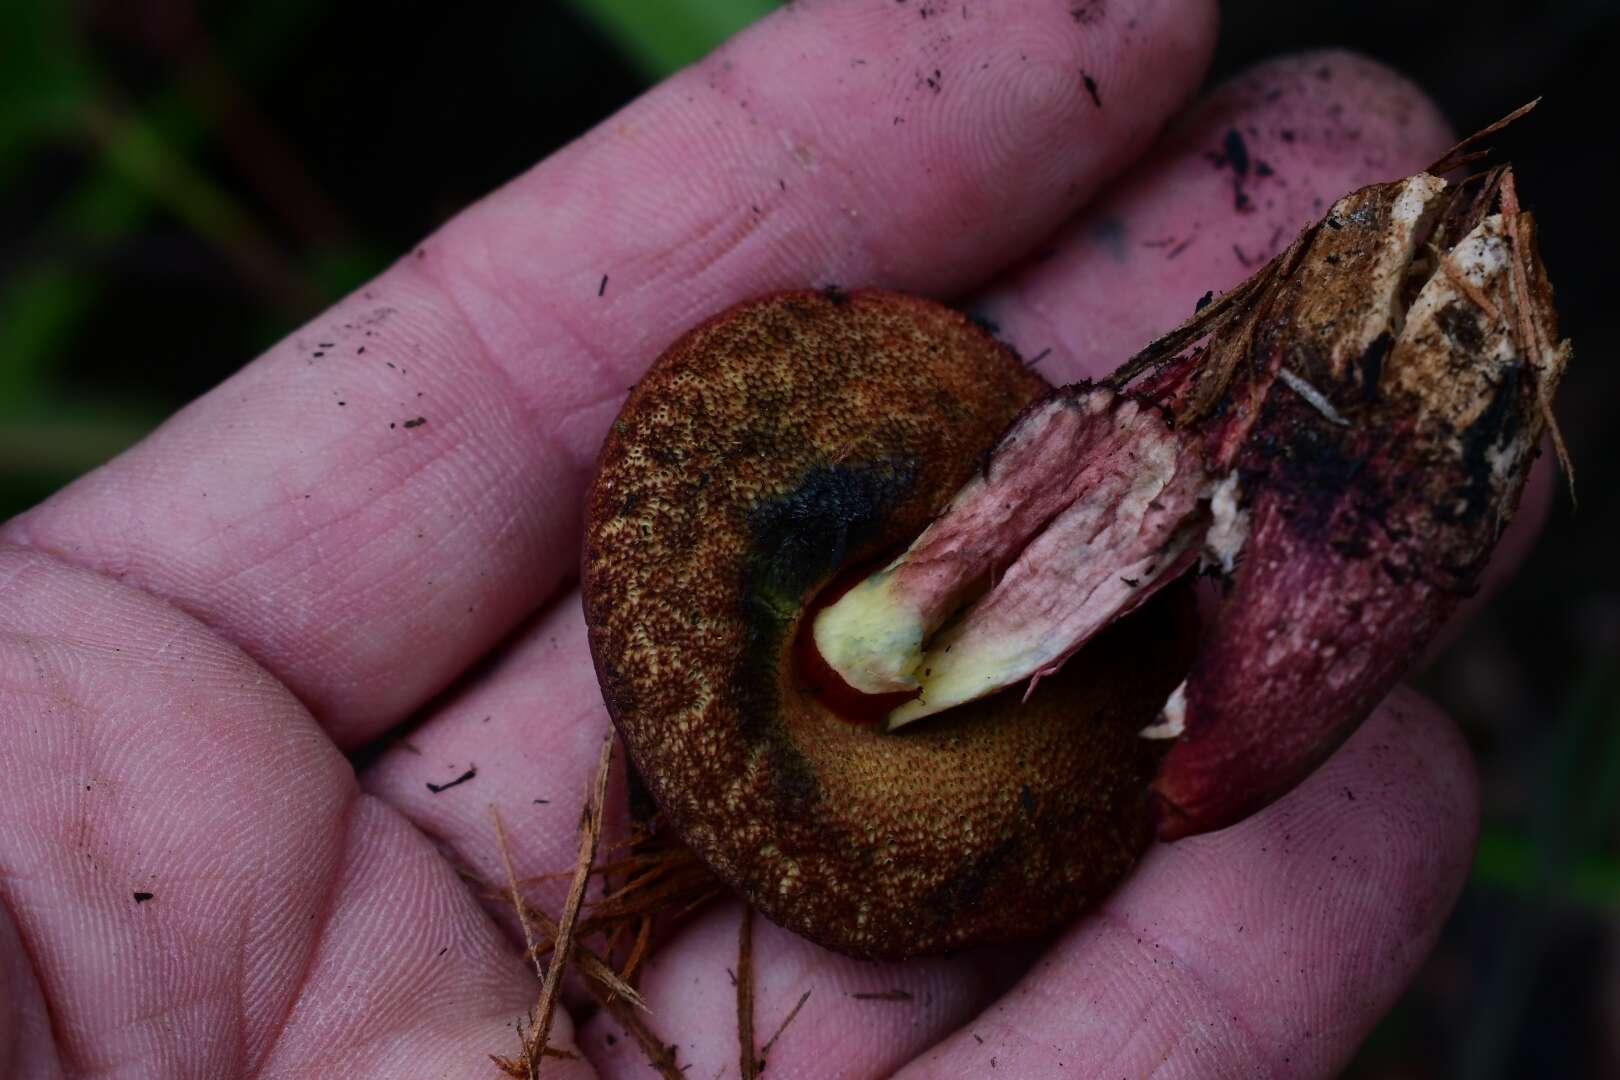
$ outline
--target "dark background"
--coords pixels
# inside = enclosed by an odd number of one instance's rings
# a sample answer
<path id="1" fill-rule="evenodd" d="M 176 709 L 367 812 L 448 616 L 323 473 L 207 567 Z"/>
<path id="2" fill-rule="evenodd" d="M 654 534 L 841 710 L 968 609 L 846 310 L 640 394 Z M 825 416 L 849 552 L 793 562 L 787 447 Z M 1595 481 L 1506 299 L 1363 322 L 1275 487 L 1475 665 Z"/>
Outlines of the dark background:
<path id="1" fill-rule="evenodd" d="M 580 133 L 667 71 L 773 4 L 768 0 L 518 0 L 231 3 L 194 0 L 0 0 L 0 520 L 107 457 L 379 268 L 464 204 Z M 1561 495 L 1544 539 L 1524 572 L 1421 681 L 1460 719 L 1481 763 L 1485 825 L 1471 881 L 1436 953 L 1353 1067 L 1353 1077 L 1620 1076 L 1620 598 L 1614 559 L 1620 372 L 1612 355 L 1620 308 L 1610 297 L 1620 245 L 1615 204 L 1620 10 L 1597 0 L 1552 3 L 1229 0 L 1213 81 L 1273 54 L 1321 45 L 1356 48 L 1404 70 L 1435 97 L 1460 131 L 1474 130 L 1538 94 L 1543 108 L 1495 141 L 1541 221 L 1543 249 L 1576 356 L 1557 406 L 1579 473 L 1579 510 Z"/>

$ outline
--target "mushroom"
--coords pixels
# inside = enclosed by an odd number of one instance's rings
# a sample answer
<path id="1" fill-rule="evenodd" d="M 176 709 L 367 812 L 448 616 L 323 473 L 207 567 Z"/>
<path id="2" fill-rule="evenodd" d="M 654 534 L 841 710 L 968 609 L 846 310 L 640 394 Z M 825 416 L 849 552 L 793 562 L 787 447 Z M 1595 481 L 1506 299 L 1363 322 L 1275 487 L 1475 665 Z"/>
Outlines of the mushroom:
<path id="1" fill-rule="evenodd" d="M 972 321 L 933 302 L 883 292 L 786 292 L 736 306 L 680 338 L 632 392 L 606 441 L 588 502 L 582 588 L 592 651 L 608 708 L 647 787 L 682 840 L 722 878 L 778 923 L 853 956 L 902 957 L 1045 932 L 1107 893 L 1151 842 L 1227 826 L 1285 793 L 1340 743 L 1393 685 L 1476 582 L 1520 495 L 1543 432 L 1560 444 L 1549 406 L 1570 353 L 1558 340 L 1550 286 L 1507 167 L 1450 184 L 1427 172 L 1350 193 L 1258 273 L 1103 380 L 1053 390 Z M 1185 584 L 1195 564 L 1220 581 L 1223 597 L 1197 626 Z"/>
<path id="2" fill-rule="evenodd" d="M 901 957 L 1038 934 L 1072 917 L 1113 887 L 1153 837 L 1147 786 L 1165 746 L 1137 736 L 1185 673 L 1192 656 L 1192 625 L 1182 597 L 1170 597 L 1112 628 L 1024 701 L 1017 693 L 988 698 L 894 736 L 852 714 L 846 697 L 812 670 L 807 618 L 846 572 L 897 552 L 940 512 L 979 466 L 984 449 L 1048 386 L 981 327 L 942 305 L 889 292 L 787 292 L 740 305 L 681 337 L 635 387 L 606 441 L 588 504 L 582 587 L 592 650 L 606 702 L 638 772 L 677 833 L 713 870 L 774 921 L 840 952 L 867 957 Z"/>

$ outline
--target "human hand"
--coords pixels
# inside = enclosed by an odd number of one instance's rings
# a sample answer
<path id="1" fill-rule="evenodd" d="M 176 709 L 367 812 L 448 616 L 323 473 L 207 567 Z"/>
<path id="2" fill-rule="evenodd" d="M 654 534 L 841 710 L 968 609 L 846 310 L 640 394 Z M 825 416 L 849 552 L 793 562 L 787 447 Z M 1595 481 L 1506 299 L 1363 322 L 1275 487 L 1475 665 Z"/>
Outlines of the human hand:
<path id="1" fill-rule="evenodd" d="M 517 1046 L 510 1024 L 534 1003 L 534 976 L 452 867 L 502 877 L 486 807 L 500 807 L 521 875 L 570 866 L 578 801 L 607 726 L 573 593 L 581 498 L 598 445 L 628 385 L 676 333 L 733 300 L 804 284 L 874 285 L 963 298 L 1057 383 L 1107 369 L 1273 253 L 1345 190 L 1419 169 L 1450 141 L 1434 109 L 1400 79 L 1358 58 L 1330 54 L 1276 61 L 1221 88 L 1162 139 L 1158 128 L 1195 91 L 1214 39 L 1213 4 L 792 4 L 448 225 L 392 269 L 176 417 L 147 441 L 0 531 L 0 666 L 0 1054 L 23 1077 L 121 1070 L 132 1075 L 480 1075 Z M 1402 690 L 1309 782 L 1261 815 L 1225 832 L 1158 848 L 1100 909 L 1043 946 L 887 965 L 854 963 L 762 923 L 755 937 L 758 1030 L 770 1033 L 807 989 L 813 997 L 770 1052 L 771 1075 L 873 1076 L 911 1065 L 910 1075 L 1332 1073 L 1392 1002 L 1431 944 L 1465 874 L 1475 825 L 1471 768 L 1456 732 L 1431 706 Z M 682 928 L 650 961 L 643 981 L 657 1027 L 696 1077 L 735 1067 L 735 903 L 724 903 Z M 602 1015 L 577 1029 L 561 1016 L 551 1040 L 588 1060 L 547 1062 L 548 1075 L 640 1075 L 640 1051 Z M 409 718 L 415 730 L 355 776 L 347 758 Z"/>

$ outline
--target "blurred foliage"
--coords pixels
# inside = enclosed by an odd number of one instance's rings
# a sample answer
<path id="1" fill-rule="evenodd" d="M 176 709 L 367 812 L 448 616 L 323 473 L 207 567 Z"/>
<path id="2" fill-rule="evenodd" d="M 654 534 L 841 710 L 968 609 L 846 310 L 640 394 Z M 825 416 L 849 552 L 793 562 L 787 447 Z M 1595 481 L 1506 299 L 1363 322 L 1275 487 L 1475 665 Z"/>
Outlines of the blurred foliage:
<path id="1" fill-rule="evenodd" d="M 596 24 L 651 82 L 704 56 L 724 39 L 779 6 L 772 0 L 567 0 L 570 5 Z"/>
<path id="2" fill-rule="evenodd" d="M 312 313 L 380 270 L 387 248 L 351 235 L 331 236 L 311 250 L 291 251 L 252 194 L 222 179 L 213 163 L 231 95 L 248 94 L 297 61 L 330 18 L 326 7 L 303 0 L 226 7 L 218 27 L 199 28 L 167 72 L 168 81 L 134 102 L 87 36 L 83 8 L 55 0 L 11 0 L 0 8 L 0 191 L 37 172 L 63 185 L 30 200 L 46 204 L 43 215 L 18 223 L 22 239 L 0 267 L 0 518 L 10 515 L 134 441 L 175 405 L 167 396 L 121 385 L 113 394 L 63 378 L 63 357 L 75 348 L 115 280 L 105 265 L 158 218 L 170 219 L 211 250 L 253 292 L 257 317 L 267 326 L 285 327 Z M 773 0 L 567 0 L 570 7 L 607 36 L 627 61 L 648 83 L 702 56 L 719 41 L 775 7 Z M 150 4 L 155 21 L 194 14 L 187 3 Z M 12 207 L 15 216 L 35 208 Z"/>
<path id="3" fill-rule="evenodd" d="M 1592 905 L 1611 914 L 1620 913 L 1620 867 L 1603 853 L 1613 844 L 1616 801 L 1620 796 L 1620 667 L 1610 655 L 1591 662 L 1535 766 L 1532 804 L 1519 833 L 1489 826 L 1480 840 L 1472 882 L 1475 887 L 1506 886 L 1515 889 L 1526 909 L 1512 936 L 1503 942 L 1475 995 L 1474 1019 L 1461 1056 L 1459 1074 L 1473 1079 L 1504 1076 L 1507 1051 L 1527 1010 L 1533 990 L 1532 969 L 1546 951 L 1557 913 L 1572 905 Z"/>
<path id="4" fill-rule="evenodd" d="M 369 13 L 300 0 L 260 3 L 9 0 L 0 5 L 0 395 L 0 520 L 127 446 L 171 410 L 282 333 L 370 276 L 444 215 L 604 116 L 641 86 L 700 57 L 722 39 L 776 6 L 773 0 L 565 0 L 561 7 L 483 2 L 455 12 L 418 0 L 398 3 L 383 27 Z M 1487 818 L 1470 883 L 1438 960 L 1367 1045 L 1354 1076 L 1408 1075 L 1411 1060 L 1445 1060 L 1458 1077 L 1514 1076 L 1547 979 L 1537 968 L 1567 926 L 1620 924 L 1620 681 L 1609 636 L 1584 651 L 1561 644 L 1577 632 L 1560 629 L 1522 676 L 1531 699 L 1568 702 L 1537 731 L 1538 709 L 1515 706 L 1526 730 L 1496 731 L 1469 716 L 1462 674 L 1440 670 L 1429 687 L 1462 716 L 1487 771 Z M 1325 33 L 1406 66 L 1420 65 L 1446 108 L 1465 126 L 1488 120 L 1560 79 L 1573 79 L 1567 98 L 1584 100 L 1588 79 L 1607 78 L 1599 58 L 1615 19 L 1608 5 L 1567 0 L 1557 18 L 1486 2 L 1461 27 L 1448 5 L 1375 0 L 1352 19 L 1328 20 L 1313 6 L 1230 0 L 1218 71 L 1230 72 L 1262 56 L 1315 43 Z M 1612 144 L 1586 139 L 1522 155 L 1526 189 L 1593 205 L 1611 173 Z M 1493 630 L 1516 651 L 1570 613 L 1591 583 L 1549 573 L 1496 605 L 1522 615 Z M 1597 293 L 1607 275 L 1578 276 L 1580 230 L 1548 228 L 1545 241 L 1580 353 L 1580 312 L 1609 311 Z M 1569 392 L 1563 404 L 1603 465 L 1596 409 L 1604 394 Z M 1440 966 L 1466 964 L 1466 1016 L 1445 1018 Z M 1567 565 L 1593 556 L 1561 514 L 1546 544 Z M 1588 531 L 1604 532 L 1612 500 L 1582 511 Z M 1483 93 L 1468 96 L 1479 68 L 1493 73 Z M 1386 29 L 1406 19 L 1410 49 Z M 325 48 L 333 40 L 360 51 L 354 57 Z M 1535 45 L 1542 67 L 1517 61 Z M 1493 743 L 1532 746 L 1523 756 Z M 1591 377 L 1578 361 L 1571 382 Z M 1426 1048 L 1440 1030 L 1449 1045 Z M 1443 35 L 1449 48 L 1423 51 Z"/>
<path id="5" fill-rule="evenodd" d="M 94 257 L 128 241 L 159 212 L 170 214 L 248 274 L 277 274 L 300 310 L 337 295 L 283 266 L 267 230 L 231 190 L 197 165 L 192 155 L 210 134 L 210 119 L 183 86 L 165 87 L 137 108 L 127 102 L 87 45 L 72 6 L 53 0 L 10 0 L 0 19 L 0 180 L 14 182 L 31 165 L 65 152 L 80 158 L 63 190 L 52 193 L 20 256 L 8 259 L 0 280 L 0 518 L 112 455 L 147 431 L 173 402 L 124 394 L 110 398 L 63 385 L 58 370 L 78 331 L 93 319 L 99 296 L 113 284 Z M 220 47 L 234 68 L 248 77 L 277 62 L 297 41 L 316 5 L 292 0 L 246 13 L 223 33 Z M 374 257 L 352 270 L 345 288 L 362 280 L 381 264 Z"/>

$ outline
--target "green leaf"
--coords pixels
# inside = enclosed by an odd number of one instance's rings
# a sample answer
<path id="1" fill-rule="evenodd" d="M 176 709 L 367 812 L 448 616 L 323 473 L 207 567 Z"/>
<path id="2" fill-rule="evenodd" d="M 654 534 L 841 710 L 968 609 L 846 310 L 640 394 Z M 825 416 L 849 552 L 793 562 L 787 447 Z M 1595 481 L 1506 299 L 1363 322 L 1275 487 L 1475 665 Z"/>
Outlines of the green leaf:
<path id="1" fill-rule="evenodd" d="M 208 134 L 208 124 L 183 89 L 173 85 L 155 95 L 147 105 L 103 131 L 105 153 L 78 186 L 66 192 L 37 231 L 42 247 L 116 245 L 144 224 L 160 201 L 168 202 L 193 228 L 223 245 L 255 234 L 238 205 L 191 165 L 187 156 Z M 106 123 L 107 92 L 82 49 L 69 15 L 75 8 L 58 0 L 0 0 L 0 182 L 26 162 L 32 139 L 85 135 L 86 124 Z M 73 330 L 91 317 L 102 285 L 99 277 L 63 259 L 41 261 L 0 281 L 0 417 L 17 417 L 26 409 L 49 420 L 55 411 L 47 384 L 53 359 L 71 344 Z M 320 9 L 310 0 L 286 0 L 277 4 L 251 6 L 219 36 L 220 56 L 246 79 L 266 68 L 292 45 L 297 34 Z"/>
<path id="2" fill-rule="evenodd" d="M 1605 657 L 1592 660 L 1542 750 L 1542 758 L 1535 772 L 1534 800 L 1521 834 L 1485 832 L 1475 864 L 1475 884 L 1506 884 L 1520 892 L 1514 931 L 1494 952 L 1490 967 L 1478 977 L 1472 1023 L 1463 1043 L 1458 1075 L 1469 1080 L 1493 1080 L 1502 1075 L 1506 1049 L 1528 1010 L 1538 963 L 1553 932 L 1557 908 L 1572 901 L 1591 903 L 1612 912 L 1620 907 L 1620 870 L 1604 854 L 1606 834 L 1612 827 L 1613 783 L 1620 756 L 1620 666 Z"/>
<path id="3" fill-rule="evenodd" d="M 87 278 L 61 265 L 37 264 L 14 275 L 0 294 L 0 418 L 19 415 L 44 393 L 49 358 L 57 353 L 66 340 L 69 330 L 90 304 L 95 289 Z"/>
<path id="4" fill-rule="evenodd" d="M 26 161 L 29 149 L 42 139 L 55 137 L 70 127 L 78 110 L 98 93 L 99 85 L 92 66 L 80 47 L 71 16 L 76 6 L 55 0 L 8 0 L 0 5 L 0 188 L 6 185 Z"/>
<path id="5" fill-rule="evenodd" d="M 0 135 L 67 115 L 72 108 L 92 98 L 100 86 L 92 65 L 81 48 L 71 16 L 76 6 L 55 0 L 9 0 L 0 7 Z"/>
<path id="6" fill-rule="evenodd" d="M 777 0 L 568 0 L 569 4 L 595 24 L 643 74 L 656 81 L 706 55 L 731 35 L 777 8 Z"/>
<path id="7" fill-rule="evenodd" d="M 1499 830 L 1487 830 L 1481 833 L 1470 884 L 1481 888 L 1505 891 L 1536 900 L 1549 898 L 1558 903 L 1611 912 L 1620 912 L 1620 861 L 1595 855 L 1581 860 L 1555 877 L 1549 878 L 1543 854 L 1531 840 L 1521 835 Z"/>

